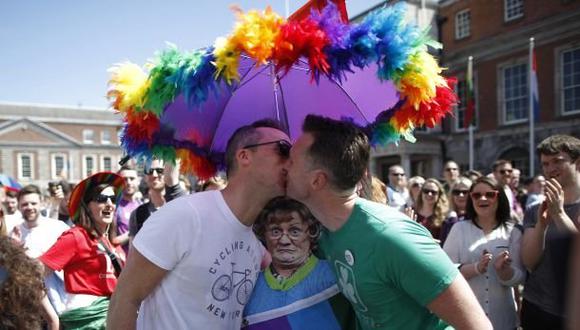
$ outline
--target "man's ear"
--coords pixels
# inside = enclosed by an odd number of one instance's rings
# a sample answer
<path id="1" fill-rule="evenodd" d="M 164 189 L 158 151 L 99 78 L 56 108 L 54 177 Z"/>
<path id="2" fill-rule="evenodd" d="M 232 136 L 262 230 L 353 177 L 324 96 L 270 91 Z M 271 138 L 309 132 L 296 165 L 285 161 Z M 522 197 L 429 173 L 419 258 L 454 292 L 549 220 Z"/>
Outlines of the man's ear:
<path id="1" fill-rule="evenodd" d="M 252 156 L 248 149 L 243 149 L 243 148 L 236 151 L 236 158 L 237 162 L 240 167 L 245 167 L 252 163 L 251 162 Z"/>
<path id="2" fill-rule="evenodd" d="M 316 170 L 314 170 L 312 175 L 311 182 L 311 186 L 314 191 L 316 191 L 324 189 L 328 184 L 328 177 L 327 173 L 320 169 Z"/>

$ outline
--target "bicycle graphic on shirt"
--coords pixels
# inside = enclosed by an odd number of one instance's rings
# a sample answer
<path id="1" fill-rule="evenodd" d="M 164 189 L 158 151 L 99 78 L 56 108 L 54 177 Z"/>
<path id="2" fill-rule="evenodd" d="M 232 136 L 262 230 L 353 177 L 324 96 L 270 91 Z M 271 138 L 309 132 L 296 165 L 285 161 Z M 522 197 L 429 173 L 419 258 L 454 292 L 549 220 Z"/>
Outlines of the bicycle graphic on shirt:
<path id="1" fill-rule="evenodd" d="M 253 288 L 253 282 L 248 277 L 251 273 L 251 269 L 247 269 L 243 272 L 234 270 L 235 263 L 231 263 L 232 268 L 231 275 L 225 274 L 218 277 L 212 286 L 211 292 L 214 299 L 218 301 L 225 301 L 231 297 L 233 290 L 237 288 L 236 293 L 236 298 L 239 304 L 245 305 L 248 300 Z M 235 282 L 236 277 L 240 279 Z"/>

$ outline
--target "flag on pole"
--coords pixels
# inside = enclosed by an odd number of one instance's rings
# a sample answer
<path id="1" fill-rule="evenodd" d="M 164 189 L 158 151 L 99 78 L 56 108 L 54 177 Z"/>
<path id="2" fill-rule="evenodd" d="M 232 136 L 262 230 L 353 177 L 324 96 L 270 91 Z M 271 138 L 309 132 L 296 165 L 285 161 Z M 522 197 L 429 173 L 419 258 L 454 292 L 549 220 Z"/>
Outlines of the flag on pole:
<path id="1" fill-rule="evenodd" d="M 310 16 L 311 10 L 313 8 L 317 8 L 320 12 L 326 5 L 328 0 L 309 0 L 308 2 L 293 13 L 288 19 L 290 21 L 299 21 Z M 348 17 L 345 0 L 329 0 L 337 6 L 337 9 L 340 13 L 341 18 L 344 23 L 348 23 Z"/>
<path id="2" fill-rule="evenodd" d="M 473 57 L 469 56 L 468 60 L 466 82 L 467 87 L 466 90 L 466 107 L 464 119 L 464 127 L 468 127 L 473 124 L 475 116 L 475 101 L 473 83 Z"/>
<path id="3" fill-rule="evenodd" d="M 532 114 L 533 118 L 530 119 L 538 122 L 540 114 L 539 95 L 537 75 L 537 70 L 535 50 L 533 48 L 533 43 L 532 45 L 532 49 L 530 57 L 530 92 L 532 100 L 531 105 L 533 109 L 530 113 Z"/>

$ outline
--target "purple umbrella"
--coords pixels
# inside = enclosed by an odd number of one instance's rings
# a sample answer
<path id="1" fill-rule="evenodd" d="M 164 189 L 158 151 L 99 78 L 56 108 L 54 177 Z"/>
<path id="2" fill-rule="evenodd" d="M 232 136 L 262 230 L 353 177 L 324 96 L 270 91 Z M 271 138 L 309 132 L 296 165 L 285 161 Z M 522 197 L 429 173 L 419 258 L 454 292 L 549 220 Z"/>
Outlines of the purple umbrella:
<path id="1" fill-rule="evenodd" d="M 254 60 L 245 55 L 240 62 L 240 81 L 234 88 L 222 83 L 218 92 L 210 95 L 209 99 L 197 109 L 189 109 L 182 94 L 168 107 L 160 118 L 161 124 L 172 128 L 175 139 L 184 141 L 188 140 L 190 132 L 197 132 L 201 141 L 210 148 L 211 153 L 218 154 L 224 151 L 228 139 L 237 128 L 265 118 L 271 118 L 280 121 L 293 141 L 300 135 L 302 123 L 307 114 L 313 113 L 337 119 L 349 118 L 361 126 L 365 126 L 373 122 L 379 113 L 394 106 L 399 99 L 396 90 L 390 82 L 381 83 L 375 76 L 376 70 L 358 70 L 348 74 L 346 80 L 341 84 L 331 79 L 321 79 L 319 83 L 311 82 L 310 72 L 306 61 L 297 62 L 287 74 L 276 73 L 272 64 L 256 67 Z"/>
<path id="2" fill-rule="evenodd" d="M 265 118 L 277 119 L 293 141 L 300 133 L 303 120 L 310 113 L 337 119 L 347 119 L 367 129 L 373 143 L 382 145 L 398 141 L 402 135 L 409 140 L 414 126 L 435 125 L 451 109 L 455 96 L 446 79 L 440 75 L 441 70 L 427 50 L 428 39 L 419 28 L 404 22 L 404 5 L 395 5 L 370 14 L 358 25 L 344 25 L 331 5 L 320 14 L 313 13 L 311 18 L 298 22 L 285 22 L 267 10 L 263 13 L 253 12 L 241 17 L 232 35 L 211 47 L 192 52 L 178 52 L 174 47 L 161 53 L 146 73 L 132 63 L 121 64 L 112 69 L 110 96 L 113 100 L 113 107 L 124 114 L 126 123 L 122 137 L 122 145 L 128 156 L 149 158 L 155 157 L 167 160 L 182 159 L 182 169 L 203 178 L 212 175 L 220 166 L 227 141 L 237 128 Z"/>

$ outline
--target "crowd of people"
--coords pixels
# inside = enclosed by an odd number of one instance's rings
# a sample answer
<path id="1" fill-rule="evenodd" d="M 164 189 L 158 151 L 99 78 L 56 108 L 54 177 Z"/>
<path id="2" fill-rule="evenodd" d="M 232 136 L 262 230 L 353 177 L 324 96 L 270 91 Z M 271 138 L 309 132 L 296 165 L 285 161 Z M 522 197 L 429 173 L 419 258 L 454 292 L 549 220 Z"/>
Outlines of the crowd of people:
<path id="1" fill-rule="evenodd" d="M 351 124 L 309 114 L 304 122 L 302 135 L 293 143 L 275 121 L 263 120 L 239 128 L 229 139 L 225 153 L 226 175 L 198 183 L 194 190 L 179 176 L 179 165 L 152 159 L 141 174 L 128 162 L 116 173 L 95 173 L 73 186 L 64 180 L 50 183 L 46 199 L 39 187 L 30 184 L 17 191 L 5 189 L 0 216 L 0 328 L 5 329 L 180 329 L 391 329 L 560 329 L 579 320 L 569 315 L 580 312 L 580 297 L 567 296 L 566 286 L 580 288 L 568 274 L 580 272 L 570 260 L 580 259 L 571 246 L 580 224 L 580 139 L 564 135 L 550 136 L 537 146 L 543 174 L 525 179 L 509 160 L 496 160 L 488 172 L 464 171 L 452 160 L 445 162 L 441 178 L 408 175 L 400 163 L 389 167 L 386 183 L 368 173 L 370 147 L 367 135 Z"/>

